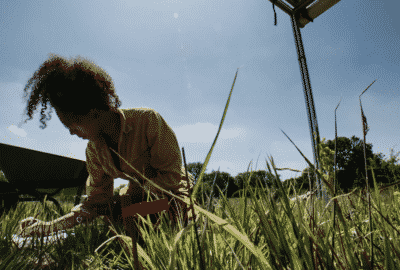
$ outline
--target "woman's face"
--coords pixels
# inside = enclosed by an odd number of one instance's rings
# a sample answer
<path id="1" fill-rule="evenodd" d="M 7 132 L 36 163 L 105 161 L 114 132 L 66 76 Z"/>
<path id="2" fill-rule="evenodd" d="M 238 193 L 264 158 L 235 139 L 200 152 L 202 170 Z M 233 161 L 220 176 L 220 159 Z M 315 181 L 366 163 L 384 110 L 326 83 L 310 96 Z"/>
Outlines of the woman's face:
<path id="1" fill-rule="evenodd" d="M 78 124 L 74 124 L 68 128 L 71 134 L 72 135 L 76 134 L 77 136 L 82 138 L 83 139 L 90 139 L 94 137 L 95 137 L 92 131 L 94 130 L 92 128 L 93 124 L 84 124 L 76 125 Z"/>
<path id="2" fill-rule="evenodd" d="M 68 128 L 71 135 L 75 135 L 75 134 L 79 137 L 83 139 L 95 140 L 98 138 L 99 128 L 99 123 L 98 119 L 102 119 L 99 117 L 95 118 L 93 110 L 88 115 L 84 116 L 73 116 L 70 114 L 64 114 L 56 110 L 58 116 L 61 122 Z"/>

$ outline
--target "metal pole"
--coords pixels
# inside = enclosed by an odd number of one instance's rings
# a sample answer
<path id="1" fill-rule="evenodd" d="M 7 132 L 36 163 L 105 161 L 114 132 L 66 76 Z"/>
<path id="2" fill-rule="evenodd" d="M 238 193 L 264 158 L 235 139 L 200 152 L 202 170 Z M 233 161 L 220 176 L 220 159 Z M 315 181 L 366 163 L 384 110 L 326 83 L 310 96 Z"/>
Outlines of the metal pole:
<path id="1" fill-rule="evenodd" d="M 301 34 L 295 14 L 294 13 L 290 15 L 292 23 L 292 25 L 296 46 L 303 85 L 304 94 L 306 103 L 306 107 L 308 118 L 314 157 L 314 165 L 317 169 L 319 168 L 318 157 L 317 144 L 320 142 L 318 125 L 315 111 L 312 92 L 306 60 L 304 49 L 302 41 Z M 318 182 L 317 187 L 319 189 L 319 193 L 316 194 L 319 199 L 321 196 L 321 184 L 320 180 L 315 173 L 315 178 Z M 314 137 L 314 133 L 316 133 L 316 138 Z M 327 200 L 326 196 L 324 200 Z"/>
<path id="2" fill-rule="evenodd" d="M 313 0 L 306 0 L 302 1 L 296 0 L 285 0 L 295 8 L 292 8 L 281 0 L 269 0 L 272 4 L 277 6 L 291 17 L 292 24 L 300 68 L 301 76 L 302 74 L 303 85 L 310 130 L 314 157 L 314 166 L 319 170 L 318 157 L 318 143 L 320 143 L 319 131 L 315 112 L 312 92 L 307 67 L 305 55 L 301 37 L 301 33 L 299 28 L 302 28 L 311 21 L 312 21 L 341 0 L 321 0 L 317 1 Z M 322 191 L 321 181 L 315 173 L 315 178 L 317 183 L 317 187 L 320 193 L 322 192 L 325 198 L 325 202 L 328 202 L 326 191 Z M 275 26 L 276 24 L 276 14 L 274 8 L 275 18 Z M 317 194 L 317 197 L 321 198 L 321 194 Z"/>

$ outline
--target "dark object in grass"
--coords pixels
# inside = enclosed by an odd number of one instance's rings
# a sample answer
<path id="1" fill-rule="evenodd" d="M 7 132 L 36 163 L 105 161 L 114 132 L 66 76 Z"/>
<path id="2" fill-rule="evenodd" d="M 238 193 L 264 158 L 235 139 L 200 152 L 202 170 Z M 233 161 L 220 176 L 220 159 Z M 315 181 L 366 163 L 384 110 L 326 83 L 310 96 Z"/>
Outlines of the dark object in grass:
<path id="1" fill-rule="evenodd" d="M 47 194 L 47 201 L 52 201 L 57 207 L 61 215 L 65 215 L 59 202 L 54 197 L 66 188 L 75 188 L 77 191 L 77 196 L 75 202 L 75 206 L 79 204 L 79 200 L 84 190 L 88 176 L 86 166 L 86 162 L 81 160 L 52 154 L 29 149 L 0 143 L 0 167 L 8 183 L 1 183 L 0 196 L 2 203 L 2 212 L 7 212 L 19 202 L 26 201 L 43 201 Z M 28 198 L 22 198 L 21 195 L 28 195 Z"/>

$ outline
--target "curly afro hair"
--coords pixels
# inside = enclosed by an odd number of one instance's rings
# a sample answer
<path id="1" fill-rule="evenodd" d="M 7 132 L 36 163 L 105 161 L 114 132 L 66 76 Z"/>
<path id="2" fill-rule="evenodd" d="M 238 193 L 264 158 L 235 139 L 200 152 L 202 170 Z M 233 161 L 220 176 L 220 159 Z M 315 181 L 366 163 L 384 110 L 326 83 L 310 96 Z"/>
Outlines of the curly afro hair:
<path id="1" fill-rule="evenodd" d="M 40 126 L 41 129 L 47 128 L 46 121 L 51 119 L 52 106 L 59 112 L 76 116 L 83 116 L 88 114 L 92 109 L 96 109 L 106 111 L 115 111 L 121 106 L 121 102 L 115 92 L 114 84 L 110 75 L 104 70 L 89 60 L 79 56 L 74 59 L 67 59 L 61 56 L 54 54 L 49 54 L 49 58 L 45 61 L 28 81 L 24 89 L 25 93 L 24 98 L 26 99 L 30 87 L 32 90 L 25 111 L 29 118 L 24 121 L 31 120 L 37 105 L 41 100 L 42 105 L 40 122 L 44 125 Z M 46 119 L 45 112 L 48 102 L 51 106 L 48 116 Z"/>

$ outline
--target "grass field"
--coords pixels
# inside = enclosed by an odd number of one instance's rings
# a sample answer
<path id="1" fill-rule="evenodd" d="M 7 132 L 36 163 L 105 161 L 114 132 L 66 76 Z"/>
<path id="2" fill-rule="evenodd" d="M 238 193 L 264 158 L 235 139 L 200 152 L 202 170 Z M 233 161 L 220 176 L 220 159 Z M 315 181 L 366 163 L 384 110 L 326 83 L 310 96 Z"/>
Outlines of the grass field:
<path id="1" fill-rule="evenodd" d="M 318 161 L 321 167 L 315 170 L 322 182 L 324 191 L 333 199 L 327 209 L 325 200 L 313 198 L 306 200 L 291 201 L 286 195 L 288 191 L 284 189 L 272 157 L 266 165 L 270 173 L 275 174 L 274 186 L 280 196 L 277 201 L 272 201 L 269 189 L 265 192 L 260 192 L 263 185 L 258 181 L 258 187 L 250 186 L 246 178 L 244 194 L 250 194 L 251 198 L 227 199 L 222 195 L 215 207 L 207 201 L 193 206 L 201 217 L 195 227 L 191 222 L 187 227 L 173 230 L 163 218 L 159 231 L 140 229 L 146 244 L 145 250 L 138 244 L 138 260 L 134 261 L 131 251 L 131 241 L 122 228 L 117 227 L 118 236 L 107 242 L 113 236 L 102 220 L 96 218 L 90 226 L 80 225 L 66 232 L 65 240 L 46 245 L 44 237 L 34 237 L 32 247 L 24 248 L 15 245 L 12 238 L 18 229 L 19 221 L 25 218 L 35 216 L 42 221 L 49 221 L 59 217 L 55 207 L 49 204 L 45 211 L 40 203 L 20 203 L 16 209 L 1 217 L 0 246 L 0 269 L 133 269 L 137 261 L 145 269 L 297 269 L 398 269 L 400 264 L 400 231 L 399 196 L 398 181 L 386 189 L 386 197 L 382 197 L 374 178 L 375 188 L 371 190 L 367 181 L 365 189 L 367 196 L 361 197 L 360 192 L 353 191 L 347 194 L 338 194 L 336 190 L 334 168 L 336 153 L 327 152 L 322 142 L 318 144 Z M 223 123 L 237 75 L 237 71 L 216 137 L 206 158 L 192 195 L 196 195 Z M 63 210 L 67 213 L 73 208 L 73 203 L 64 203 Z M 313 170 L 313 165 L 294 144 Z M 167 193 L 164 189 L 158 187 L 151 180 L 147 179 L 153 185 Z M 366 133 L 363 121 L 364 143 Z M 187 203 L 191 201 L 180 198 Z M 185 154 L 182 150 L 185 164 Z"/>
<path id="2" fill-rule="evenodd" d="M 64 240 L 49 246 L 41 245 L 39 238 L 34 248 L 19 249 L 3 240 L 0 245 L 3 254 L 0 265 L 13 265 L 14 269 L 46 269 L 65 269 L 132 269 L 127 255 L 118 241 L 112 242 L 106 249 L 108 254 L 99 255 L 94 251 L 105 241 L 111 237 L 103 221 L 97 218 L 92 226 L 86 227 L 74 227 L 74 234 L 67 232 L 68 236 Z M 257 246 L 268 261 L 275 259 L 277 264 L 274 268 L 271 263 L 271 269 L 301 269 L 300 265 L 290 268 L 289 258 L 284 268 L 285 257 L 292 256 L 296 259 L 296 245 L 300 244 L 295 239 L 294 231 L 287 217 L 281 207 L 281 203 L 277 203 L 277 213 L 267 213 L 272 206 L 265 202 L 259 205 L 265 210 L 264 215 L 270 223 L 270 230 L 267 225 L 261 224 L 254 208 L 260 202 L 254 203 L 247 197 L 247 208 L 244 208 L 244 198 L 228 199 L 228 206 L 221 201 L 215 201 L 215 215 L 223 217 L 222 211 L 227 214 L 226 220 L 244 234 Z M 247 269 L 252 265 L 253 269 L 262 269 L 256 262 L 249 251 L 227 232 L 208 222 L 204 233 L 202 224 L 199 231 L 202 242 L 206 269 L 243 269 Z M 169 232 L 166 226 L 164 235 L 147 237 L 149 244 L 146 250 L 153 262 L 155 269 L 162 269 L 168 265 L 171 246 L 176 233 Z M 1 219 L 1 223 L 3 227 L 2 236 L 7 238 L 11 236 L 19 220 L 34 215 L 36 209 L 43 209 L 43 205 L 39 202 L 18 203 L 17 209 Z M 328 223 L 315 227 L 315 232 L 311 234 L 310 221 L 310 216 L 304 214 L 302 219 L 296 212 L 296 204 L 292 204 L 294 217 L 298 226 L 305 226 L 299 231 L 304 242 L 308 237 L 315 238 L 316 246 L 323 252 L 323 244 L 327 239 L 329 230 Z M 390 219 L 396 230 L 385 225 L 381 217 L 378 227 L 386 228 L 388 233 L 392 238 L 391 242 L 399 249 L 398 231 L 400 218 L 395 210 L 398 202 L 391 200 L 392 195 L 380 196 L 383 210 Z M 193 231 L 179 241 L 179 258 L 177 262 L 181 269 L 199 269 L 199 262 L 187 262 L 193 255 L 193 250 L 198 257 Z M 353 213 L 357 212 L 350 221 L 346 219 L 351 247 L 356 252 L 351 254 L 362 254 L 359 246 L 367 243 L 366 239 L 361 239 L 359 243 L 353 240 L 358 239 L 352 232 L 357 223 L 359 234 L 362 230 L 366 236 L 364 220 L 368 217 L 366 211 L 359 211 L 360 204 Z M 59 217 L 56 213 L 57 209 L 52 202 L 45 202 L 48 210 L 39 215 L 39 220 L 51 220 Z M 351 207 L 349 197 L 357 206 L 356 195 L 339 198 L 339 205 L 350 205 L 342 208 L 345 217 L 350 211 Z M 337 245 L 337 255 L 342 263 L 349 254 L 340 250 L 341 245 Z M 331 213 L 325 212 L 324 216 L 319 216 L 317 223 L 321 224 L 330 219 Z M 73 202 L 65 202 L 61 205 L 67 214 L 73 207 Z M 380 240 L 375 244 L 384 252 L 384 241 Z M 283 245 L 286 241 L 289 245 L 290 253 L 284 253 Z M 39 264 L 34 262 L 41 252 L 44 261 Z M 346 237 L 342 228 L 336 232 L 337 236 Z M 305 209 L 305 202 L 301 200 L 299 209 Z M 337 237 L 338 244 L 348 241 Z M 392 208 L 394 214 L 389 214 L 388 209 Z M 275 246 L 277 255 L 270 249 Z M 268 241 L 277 241 L 276 245 Z M 125 232 L 120 228 L 121 235 Z M 267 228 L 261 233 L 265 225 Z M 331 234 L 328 239 L 333 239 Z M 398 258 L 393 259 L 398 263 Z M 193 246 L 185 249 L 189 245 Z"/>

